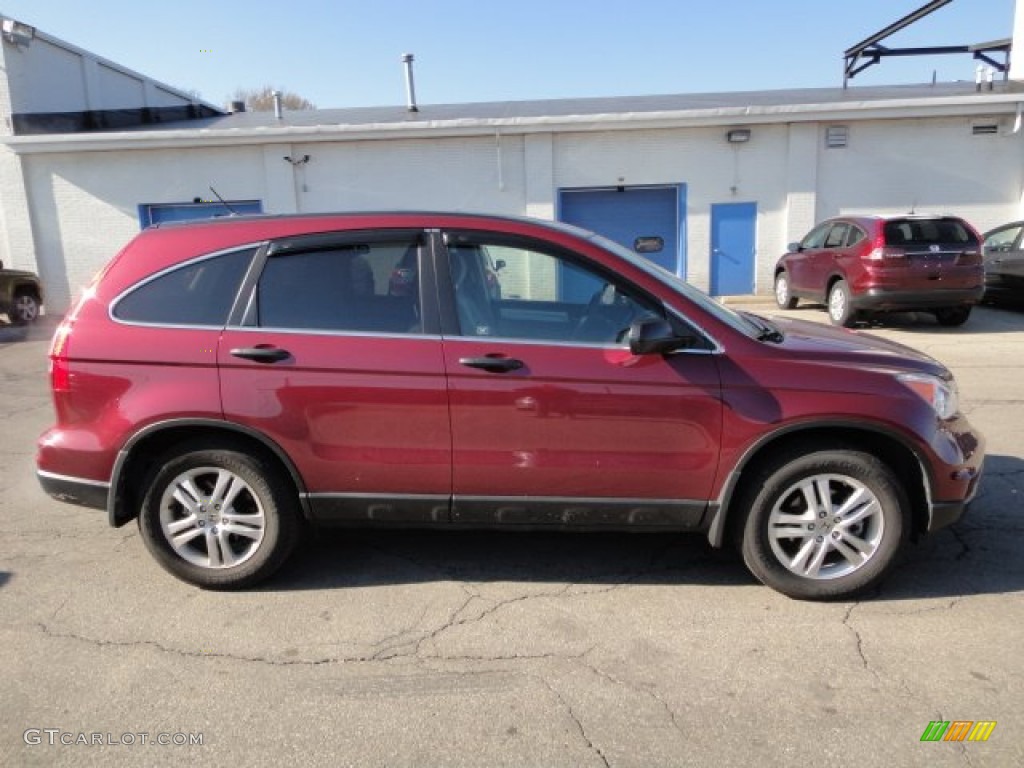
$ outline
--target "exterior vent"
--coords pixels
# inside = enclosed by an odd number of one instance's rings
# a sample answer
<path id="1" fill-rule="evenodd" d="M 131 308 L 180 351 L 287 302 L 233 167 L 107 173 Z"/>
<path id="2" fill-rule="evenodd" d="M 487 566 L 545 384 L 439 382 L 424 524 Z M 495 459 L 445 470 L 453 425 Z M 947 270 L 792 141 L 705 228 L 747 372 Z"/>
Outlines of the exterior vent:
<path id="1" fill-rule="evenodd" d="M 972 125 L 972 134 L 976 136 L 981 135 L 996 135 L 999 131 L 999 127 L 997 123 L 977 123 Z"/>
<path id="2" fill-rule="evenodd" d="M 848 140 L 848 126 L 840 125 L 826 127 L 825 135 L 825 144 L 826 148 L 842 148 L 847 146 Z"/>

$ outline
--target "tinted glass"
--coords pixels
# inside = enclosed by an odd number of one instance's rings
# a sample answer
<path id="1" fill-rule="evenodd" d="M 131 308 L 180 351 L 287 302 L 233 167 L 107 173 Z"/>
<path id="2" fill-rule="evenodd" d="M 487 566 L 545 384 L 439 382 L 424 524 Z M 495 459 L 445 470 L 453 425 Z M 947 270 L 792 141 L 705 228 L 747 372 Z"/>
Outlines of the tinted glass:
<path id="1" fill-rule="evenodd" d="M 407 240 L 363 243 L 340 243 L 336 246 L 314 250 L 278 253 L 269 258 L 260 278 L 257 291 L 257 322 L 262 327 L 353 332 L 420 333 L 417 256 L 418 245 Z"/>
<path id="2" fill-rule="evenodd" d="M 225 324 L 244 274 L 256 249 L 249 248 L 201 260 L 166 273 L 140 286 L 119 301 L 113 311 L 115 318 L 132 322 L 181 325 L 220 326 Z"/>
<path id="3" fill-rule="evenodd" d="M 935 219 L 899 219 L 886 222 L 884 230 L 887 245 L 910 247 L 919 246 L 926 247 L 932 245 L 976 245 L 977 241 L 974 235 L 958 218 L 937 218 Z"/>
<path id="4" fill-rule="evenodd" d="M 801 242 L 801 246 L 806 249 L 814 249 L 823 247 L 823 243 L 831 225 L 830 223 L 825 223 L 812 230 Z"/>
<path id="5" fill-rule="evenodd" d="M 839 223 L 832 226 L 824 243 L 824 247 L 829 248 L 843 247 L 845 242 L 848 229 L 848 225 L 844 223 Z"/>
<path id="6" fill-rule="evenodd" d="M 565 255 L 527 248 L 491 243 L 451 246 L 449 254 L 458 317 L 462 334 L 469 336 L 497 336 L 505 338 L 591 344 L 621 344 L 633 320 L 663 314 L 626 285 Z"/>
<path id="7" fill-rule="evenodd" d="M 847 246 L 852 246 L 863 240 L 866 236 L 865 232 L 854 225 L 850 225 L 846 243 Z"/>
<path id="8" fill-rule="evenodd" d="M 1005 251 L 1012 250 L 1021 230 L 1021 226 L 1013 226 L 991 233 L 986 239 L 984 244 L 986 249 L 996 251 Z"/>

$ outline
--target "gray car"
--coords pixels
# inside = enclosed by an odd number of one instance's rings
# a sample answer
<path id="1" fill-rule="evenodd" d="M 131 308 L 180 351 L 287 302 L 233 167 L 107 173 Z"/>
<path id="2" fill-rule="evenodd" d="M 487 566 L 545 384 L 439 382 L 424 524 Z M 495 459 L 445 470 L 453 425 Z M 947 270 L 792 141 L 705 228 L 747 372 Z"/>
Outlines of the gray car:
<path id="1" fill-rule="evenodd" d="M 984 239 L 985 299 L 991 301 L 1005 301 L 1024 302 L 1024 245 L 1021 241 L 1024 228 L 1024 221 L 1018 221 L 1001 226 L 986 233 Z"/>

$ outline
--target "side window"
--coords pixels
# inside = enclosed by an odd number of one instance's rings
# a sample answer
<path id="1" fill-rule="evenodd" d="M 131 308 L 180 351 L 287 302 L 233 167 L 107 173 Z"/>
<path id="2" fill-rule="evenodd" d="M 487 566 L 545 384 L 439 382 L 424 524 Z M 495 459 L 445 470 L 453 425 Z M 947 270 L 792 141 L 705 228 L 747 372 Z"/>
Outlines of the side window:
<path id="1" fill-rule="evenodd" d="M 846 242 L 846 246 L 849 247 L 857 244 L 866 238 L 866 233 L 856 226 L 850 225 Z"/>
<path id="2" fill-rule="evenodd" d="M 801 242 L 802 249 L 815 249 L 823 247 L 825 237 L 828 232 L 831 225 L 830 223 L 825 223 L 813 229 Z"/>
<path id="3" fill-rule="evenodd" d="M 400 334 L 421 332 L 418 281 L 418 243 L 403 239 L 383 242 L 346 242 L 313 250 L 288 250 L 270 255 L 259 280 L 256 297 L 256 321 L 259 326 L 269 328 Z"/>
<path id="4" fill-rule="evenodd" d="M 984 247 L 988 250 L 1002 252 L 1012 250 L 1016 241 L 1020 234 L 1021 226 L 1012 226 L 993 233 L 985 240 Z"/>
<path id="5" fill-rule="evenodd" d="M 136 288 L 122 298 L 113 308 L 113 316 L 120 320 L 137 323 L 196 326 L 224 326 L 244 274 L 255 252 L 256 248 L 247 248 L 202 259 L 164 273 Z"/>
<path id="6" fill-rule="evenodd" d="M 456 308 L 461 332 L 465 336 L 491 336 L 514 339 L 610 345 L 623 343 L 631 323 L 639 318 L 664 315 L 662 311 L 620 280 L 588 266 L 565 254 L 497 243 L 459 243 L 448 248 Z"/>
<path id="7" fill-rule="evenodd" d="M 824 244 L 824 248 L 834 248 L 843 247 L 846 240 L 847 233 L 849 228 L 847 224 L 843 223 L 838 223 L 833 225 L 829 231 Z"/>

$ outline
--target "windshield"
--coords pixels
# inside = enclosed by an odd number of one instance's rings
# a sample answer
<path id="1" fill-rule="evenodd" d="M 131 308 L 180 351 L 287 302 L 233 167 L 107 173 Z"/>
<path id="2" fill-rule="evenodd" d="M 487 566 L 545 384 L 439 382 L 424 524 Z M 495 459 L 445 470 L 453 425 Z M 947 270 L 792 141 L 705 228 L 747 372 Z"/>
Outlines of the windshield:
<path id="1" fill-rule="evenodd" d="M 619 256 L 664 284 L 725 324 L 746 335 L 755 337 L 761 332 L 760 328 L 742 315 L 727 307 L 661 266 L 641 257 L 619 244 L 600 235 L 591 235 L 590 240 Z"/>

